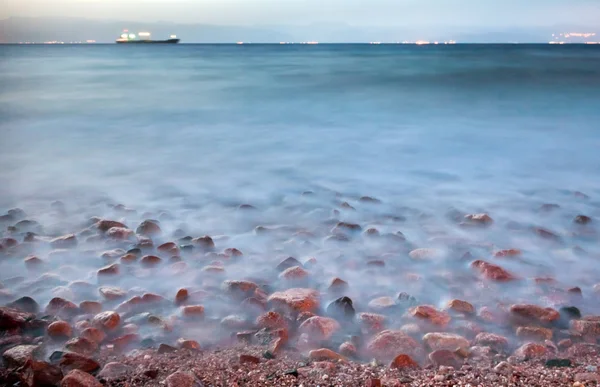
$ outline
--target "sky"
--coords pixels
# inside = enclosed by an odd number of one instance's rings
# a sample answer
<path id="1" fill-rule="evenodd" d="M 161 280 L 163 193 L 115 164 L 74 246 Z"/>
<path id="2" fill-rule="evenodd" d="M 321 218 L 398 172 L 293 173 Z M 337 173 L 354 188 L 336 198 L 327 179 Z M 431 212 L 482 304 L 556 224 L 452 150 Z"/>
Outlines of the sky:
<path id="1" fill-rule="evenodd" d="M 600 24 L 600 0 L 3 0 L 0 9 L 0 18 L 4 19 L 13 16 L 45 16 L 82 17 L 98 19 L 138 21 L 167 21 L 181 23 L 200 23 L 224 25 L 266 25 L 326 23 L 342 23 L 357 26 L 465 26 L 503 28 L 526 26 L 548 26 L 564 24 L 595 25 Z"/>

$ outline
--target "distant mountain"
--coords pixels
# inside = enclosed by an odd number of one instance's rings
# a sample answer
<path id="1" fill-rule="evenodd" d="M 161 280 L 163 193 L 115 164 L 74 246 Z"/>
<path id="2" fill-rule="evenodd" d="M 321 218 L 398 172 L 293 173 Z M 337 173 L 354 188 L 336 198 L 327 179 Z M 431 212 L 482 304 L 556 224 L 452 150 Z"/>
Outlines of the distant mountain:
<path id="1" fill-rule="evenodd" d="M 296 42 L 311 41 L 339 43 L 366 42 L 396 42 L 421 40 L 436 41 L 454 40 L 458 42 L 493 43 L 514 42 L 545 43 L 551 40 L 553 33 L 574 32 L 600 32 L 588 27 L 566 25 L 549 27 L 511 28 L 496 30 L 480 27 L 455 27 L 441 26 L 417 28 L 365 26 L 354 26 L 342 23 L 317 23 L 293 26 L 288 25 L 258 26 L 224 26 L 197 24 L 182 24 L 167 22 L 148 22 L 108 21 L 79 18 L 49 17 L 37 18 L 12 17 L 0 21 L 0 43 L 39 42 L 53 41 L 74 42 L 93 40 L 99 43 L 112 43 L 121 33 L 124 28 L 134 32 L 149 31 L 155 39 L 165 38 L 174 33 L 185 43 L 232 43 L 240 41 L 258 43 Z"/>

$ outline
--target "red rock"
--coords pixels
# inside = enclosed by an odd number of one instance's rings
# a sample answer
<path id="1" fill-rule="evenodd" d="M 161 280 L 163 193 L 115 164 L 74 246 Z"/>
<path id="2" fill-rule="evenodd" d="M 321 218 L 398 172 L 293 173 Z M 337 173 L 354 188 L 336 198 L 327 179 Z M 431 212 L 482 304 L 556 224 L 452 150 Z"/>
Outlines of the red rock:
<path id="1" fill-rule="evenodd" d="M 380 232 L 375 228 L 368 228 L 364 233 L 365 235 L 370 236 L 379 236 L 380 234 Z"/>
<path id="2" fill-rule="evenodd" d="M 229 294 L 235 297 L 240 299 L 244 299 L 252 296 L 258 287 L 256 283 L 250 281 L 238 280 L 228 280 L 223 283 L 223 289 Z"/>
<path id="3" fill-rule="evenodd" d="M 368 303 L 368 307 L 373 311 L 378 312 L 384 312 L 395 308 L 397 305 L 394 298 L 387 296 L 379 297 L 372 300 Z"/>
<path id="4" fill-rule="evenodd" d="M 221 274 L 225 273 L 225 268 L 221 266 L 213 265 L 209 265 L 202 268 L 202 271 L 205 272 L 216 274 Z"/>
<path id="5" fill-rule="evenodd" d="M 368 378 L 365 383 L 365 387 L 382 387 L 381 380 L 377 378 Z"/>
<path id="6" fill-rule="evenodd" d="M 175 304 L 179 306 L 185 303 L 189 298 L 189 293 L 187 289 L 183 288 L 181 289 L 179 289 L 175 297 Z"/>
<path id="7" fill-rule="evenodd" d="M 274 329 L 283 328 L 287 329 L 287 321 L 278 313 L 273 311 L 269 311 L 261 315 L 257 318 L 255 323 L 257 328 L 260 329 L 266 328 L 269 329 Z"/>
<path id="8" fill-rule="evenodd" d="M 341 292 L 346 291 L 349 287 L 349 286 L 347 282 L 337 277 L 332 280 L 328 289 L 333 292 Z"/>
<path id="9" fill-rule="evenodd" d="M 100 287 L 99 289 L 99 293 L 107 300 L 117 300 L 123 298 L 127 295 L 127 292 L 119 288 L 115 287 L 108 287 L 104 286 L 106 287 Z"/>
<path id="10" fill-rule="evenodd" d="M 22 366 L 29 361 L 33 361 L 35 357 L 40 351 L 40 347 L 33 345 L 19 345 L 5 351 L 2 356 L 4 360 L 4 363 L 7 368 L 17 368 Z"/>
<path id="11" fill-rule="evenodd" d="M 352 223 L 344 222 L 338 222 L 336 226 L 332 229 L 332 233 L 337 233 L 345 231 L 360 231 L 363 229 L 360 225 Z"/>
<path id="12" fill-rule="evenodd" d="M 213 240 L 210 236 L 202 236 L 204 237 L 193 238 L 191 242 L 196 245 L 203 249 L 210 250 L 214 248 L 215 244 Z"/>
<path id="13" fill-rule="evenodd" d="M 100 344 L 100 343 L 105 339 L 106 335 L 103 331 L 93 327 L 90 327 L 86 328 L 81 332 L 80 337 L 88 340 L 94 343 Z"/>
<path id="14" fill-rule="evenodd" d="M 578 320 L 572 320 L 570 324 L 573 331 L 585 336 L 597 337 L 600 336 L 600 316 L 588 316 Z"/>
<path id="15" fill-rule="evenodd" d="M 177 371 L 169 376 L 165 380 L 166 387 L 203 387 L 203 385 L 192 372 Z"/>
<path id="16" fill-rule="evenodd" d="M 84 355 L 89 355 L 96 351 L 98 347 L 98 343 L 94 342 L 82 337 L 78 337 L 80 338 L 75 338 L 70 340 L 65 344 L 65 348 L 69 351 L 75 352 Z"/>
<path id="17" fill-rule="evenodd" d="M 184 306 L 182 309 L 182 315 L 187 318 L 203 318 L 204 316 L 204 306 L 200 305 L 194 305 L 192 306 Z"/>
<path id="18" fill-rule="evenodd" d="M 247 364 L 245 363 L 254 364 L 258 364 L 260 363 L 260 359 L 254 356 L 241 354 L 243 355 L 239 355 L 239 360 L 240 364 Z"/>
<path id="19" fill-rule="evenodd" d="M 79 370 L 85 372 L 94 372 L 100 368 L 100 364 L 94 360 L 90 358 L 77 353 L 69 352 L 64 352 L 59 362 L 59 366 L 64 372 L 68 372 L 72 370 Z"/>
<path id="20" fill-rule="evenodd" d="M 309 351 L 309 360 L 314 361 L 336 361 L 341 360 L 345 361 L 346 359 L 341 355 L 329 349 L 321 348 L 322 349 L 317 349 Z"/>
<path id="21" fill-rule="evenodd" d="M 408 355 L 404 354 L 400 354 L 393 359 L 390 365 L 390 368 L 403 370 L 420 368 L 417 362 L 416 362 Z"/>
<path id="22" fill-rule="evenodd" d="M 95 327 L 109 331 L 114 330 L 119 326 L 121 319 L 118 313 L 113 311 L 105 311 L 107 312 L 102 312 L 93 317 L 92 323 Z"/>
<path id="23" fill-rule="evenodd" d="M 484 213 L 479 213 L 481 214 L 473 214 L 465 215 L 464 219 L 469 223 L 483 226 L 487 226 L 491 225 L 494 221 L 493 220 L 489 215 Z"/>
<path id="24" fill-rule="evenodd" d="M 497 265 L 492 264 L 481 260 L 476 260 L 470 265 L 481 274 L 483 278 L 494 281 L 503 282 L 511 281 L 516 279 L 516 277 L 504 269 Z"/>
<path id="25" fill-rule="evenodd" d="M 106 236 L 113 239 L 120 240 L 127 240 L 134 236 L 134 231 L 127 228 L 116 227 L 112 227 L 114 228 L 110 228 L 106 233 Z"/>
<path id="26" fill-rule="evenodd" d="M 98 302 L 92 301 L 84 301 L 80 303 L 79 307 L 82 313 L 87 314 L 96 314 L 101 312 L 102 310 L 102 306 L 103 305 Z"/>
<path id="27" fill-rule="evenodd" d="M 528 360 L 531 359 L 535 359 L 539 358 L 544 357 L 549 353 L 547 348 L 541 344 L 531 343 L 527 343 L 520 347 L 514 352 L 514 356 L 520 359 Z"/>
<path id="28" fill-rule="evenodd" d="M 63 387 L 103 387 L 103 385 L 99 382 L 91 375 L 85 372 L 78 370 L 71 370 L 62 380 L 60 386 Z"/>
<path id="29" fill-rule="evenodd" d="M 147 255 L 142 257 L 140 261 L 141 265 L 148 267 L 152 267 L 157 265 L 161 263 L 162 259 L 156 256 L 151 255 Z"/>
<path id="30" fill-rule="evenodd" d="M 168 242 L 162 244 L 157 247 L 157 251 L 164 253 L 166 253 L 172 255 L 178 255 L 179 253 L 179 249 L 177 244 L 173 242 Z"/>
<path id="31" fill-rule="evenodd" d="M 104 259 L 109 261 L 113 261 L 117 258 L 125 254 L 125 252 L 123 249 L 117 248 L 118 249 L 114 249 L 103 252 L 101 256 Z"/>
<path id="32" fill-rule="evenodd" d="M 235 248 L 228 248 L 224 250 L 224 252 L 225 254 L 230 257 L 239 257 L 243 256 L 243 253 L 239 250 Z"/>
<path id="33" fill-rule="evenodd" d="M 339 349 L 339 353 L 344 356 L 347 357 L 352 357 L 350 358 L 356 357 L 357 353 L 357 349 L 355 345 L 353 343 L 349 342 L 345 342 L 340 345 Z"/>
<path id="34" fill-rule="evenodd" d="M 319 294 L 316 290 L 299 288 L 294 288 L 283 291 L 273 293 L 268 299 L 267 301 L 275 305 L 284 306 L 296 312 L 311 311 L 316 311 L 319 306 Z"/>
<path id="35" fill-rule="evenodd" d="M 508 348 L 509 343 L 507 338 L 503 336 L 491 333 L 481 333 L 476 336 L 474 341 L 475 345 L 482 346 L 488 346 L 499 352 L 502 352 Z"/>
<path id="36" fill-rule="evenodd" d="M 182 338 L 177 341 L 177 346 L 178 344 L 179 348 L 191 350 L 201 350 L 201 346 L 200 345 L 197 341 L 193 340 L 187 340 Z"/>
<path id="37" fill-rule="evenodd" d="M 546 340 L 551 340 L 553 336 L 552 330 L 546 328 L 536 327 L 518 327 L 516 333 L 517 337 L 523 340 L 530 341 L 530 340 L 539 342 L 543 342 Z"/>
<path id="38" fill-rule="evenodd" d="M 50 243 L 51 247 L 55 249 L 66 249 L 76 247 L 78 243 L 77 244 L 77 239 L 75 235 L 74 234 L 70 234 L 68 235 L 62 236 L 51 240 Z"/>
<path id="39" fill-rule="evenodd" d="M 120 258 L 120 261 L 124 264 L 131 264 L 137 261 L 138 257 L 136 254 L 128 253 L 127 253 Z"/>
<path id="40" fill-rule="evenodd" d="M 279 278 L 287 280 L 299 280 L 308 277 L 309 273 L 309 272 L 299 266 L 296 266 L 288 268 L 279 274 Z"/>
<path id="41" fill-rule="evenodd" d="M 441 349 L 442 350 L 437 350 L 430 353 L 428 357 L 431 362 L 437 367 L 443 366 L 452 367 L 456 369 L 460 369 L 462 365 L 462 360 L 458 356 L 454 354 L 454 352 L 449 350 Z"/>
<path id="42" fill-rule="evenodd" d="M 122 351 L 124 350 L 130 346 L 140 341 L 140 338 L 137 334 L 129 333 L 111 340 L 110 342 L 114 347 L 114 349 L 118 351 Z"/>
<path id="43" fill-rule="evenodd" d="M 19 371 L 20 373 L 22 385 L 29 386 L 56 386 L 59 384 L 63 377 L 62 371 L 57 367 L 46 362 L 41 361 L 29 360 Z"/>
<path id="44" fill-rule="evenodd" d="M 592 220 L 590 217 L 583 215 L 579 215 L 575 217 L 573 222 L 577 224 L 584 225 L 588 224 L 592 222 Z"/>
<path id="45" fill-rule="evenodd" d="M 356 317 L 358 323 L 363 331 L 368 334 L 377 333 L 385 329 L 386 324 L 387 320 L 386 316 L 380 314 L 370 313 L 359 313 Z"/>
<path id="46" fill-rule="evenodd" d="M 19 310 L 7 307 L 0 307 L 0 331 L 7 331 L 19 328 L 25 327 L 29 321 L 35 319 L 35 314 L 19 311 Z"/>
<path id="47" fill-rule="evenodd" d="M 54 297 L 49 303 L 46 308 L 46 313 L 50 315 L 65 317 L 71 317 L 77 314 L 79 310 L 77 306 L 73 303 L 64 299 L 59 297 Z"/>
<path id="48" fill-rule="evenodd" d="M 554 241 L 558 241 L 561 239 L 560 236 L 553 232 L 549 230 L 542 228 L 538 227 L 534 227 L 532 230 L 536 235 L 543 239 Z"/>
<path id="49" fill-rule="evenodd" d="M 564 339 L 560 341 L 557 343 L 559 349 L 564 350 L 565 350 L 569 348 L 573 345 L 573 343 L 571 339 Z"/>
<path id="50" fill-rule="evenodd" d="M 447 309 L 448 309 L 454 312 L 462 313 L 467 314 L 474 314 L 475 312 L 473 305 L 468 302 L 456 299 L 452 299 L 447 305 Z"/>
<path id="51" fill-rule="evenodd" d="M 97 273 L 98 276 L 104 276 L 102 277 L 113 276 L 118 275 L 120 271 L 120 268 L 119 264 L 111 264 L 113 265 L 106 266 L 98 270 Z"/>
<path id="52" fill-rule="evenodd" d="M 100 220 L 100 221 L 96 223 L 96 226 L 100 231 L 105 232 L 112 228 L 127 228 L 127 226 L 121 222 L 109 220 Z"/>
<path id="53" fill-rule="evenodd" d="M 18 245 L 18 241 L 16 239 L 12 238 L 1 238 L 0 241 L 0 246 L 4 247 L 5 248 L 10 248 L 14 247 Z"/>
<path id="54" fill-rule="evenodd" d="M 400 353 L 411 355 L 409 356 L 420 358 L 423 354 L 423 350 L 420 344 L 404 332 L 400 331 L 385 330 L 374 336 L 367 345 L 367 349 L 371 356 L 381 360 L 390 360 L 396 357 Z"/>
<path id="55" fill-rule="evenodd" d="M 454 351 L 458 349 L 466 349 L 470 347 L 470 341 L 461 336 L 456 334 L 451 333 L 437 332 L 432 332 L 434 333 L 429 333 L 423 336 L 423 341 L 432 351 L 444 349 Z"/>
<path id="56" fill-rule="evenodd" d="M 137 234 L 142 235 L 148 236 L 157 235 L 161 233 L 162 231 L 159 225 L 153 221 L 145 220 L 137 227 L 136 232 Z"/>
<path id="57" fill-rule="evenodd" d="M 340 324 L 335 320 L 330 318 L 318 316 L 314 316 L 307 319 L 299 326 L 298 330 L 300 333 L 304 333 L 308 334 L 311 339 L 316 340 L 329 340 L 335 333 L 341 329 Z"/>
<path id="58" fill-rule="evenodd" d="M 511 257 L 518 256 L 522 255 L 522 251 L 518 249 L 506 249 L 504 250 L 500 250 L 495 252 L 494 255 L 496 257 Z"/>
<path id="59" fill-rule="evenodd" d="M 409 313 L 416 318 L 428 321 L 432 324 L 443 327 L 447 326 L 451 320 L 451 317 L 445 312 L 439 311 L 435 309 L 435 307 L 428 305 L 422 305 L 410 309 Z"/>
<path id="60" fill-rule="evenodd" d="M 513 317 L 527 321 L 531 321 L 541 323 L 543 324 L 550 323 L 559 319 L 560 317 L 560 313 L 552 308 L 544 308 L 539 306 L 526 304 L 516 304 L 510 306 L 510 312 Z"/>
<path id="61" fill-rule="evenodd" d="M 55 339 L 61 339 L 70 338 L 72 334 L 72 329 L 68 322 L 62 321 L 56 321 L 48 325 L 47 330 L 48 336 Z"/>

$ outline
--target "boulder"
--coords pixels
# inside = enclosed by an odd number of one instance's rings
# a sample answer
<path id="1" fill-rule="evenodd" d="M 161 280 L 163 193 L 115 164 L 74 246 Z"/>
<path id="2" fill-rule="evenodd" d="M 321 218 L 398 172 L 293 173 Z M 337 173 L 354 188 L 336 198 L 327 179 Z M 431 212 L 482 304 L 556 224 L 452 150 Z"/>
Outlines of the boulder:
<path id="1" fill-rule="evenodd" d="M 91 375 L 85 372 L 78 370 L 71 370 L 62 380 L 60 386 L 63 387 L 102 387 L 104 386 Z"/>

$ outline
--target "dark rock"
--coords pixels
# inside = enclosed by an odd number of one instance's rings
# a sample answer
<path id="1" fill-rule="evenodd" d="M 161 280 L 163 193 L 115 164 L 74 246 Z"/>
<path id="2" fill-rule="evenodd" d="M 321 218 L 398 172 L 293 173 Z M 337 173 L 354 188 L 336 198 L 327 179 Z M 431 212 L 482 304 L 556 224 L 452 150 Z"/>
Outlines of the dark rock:
<path id="1" fill-rule="evenodd" d="M 572 364 L 571 360 L 567 359 L 550 359 L 546 361 L 545 366 L 549 368 L 567 367 L 571 367 L 573 365 Z"/>
<path id="2" fill-rule="evenodd" d="M 160 344 L 157 351 L 158 354 L 171 353 L 176 351 L 178 349 L 174 347 L 166 344 Z"/>
<path id="3" fill-rule="evenodd" d="M 156 369 L 148 369 L 143 372 L 144 375 L 151 379 L 155 379 L 158 377 L 159 371 Z"/>
<path id="4" fill-rule="evenodd" d="M 289 268 L 297 266 L 302 267 L 303 267 L 302 263 L 293 257 L 288 257 L 282 261 L 276 266 L 276 270 L 280 272 L 282 272 Z"/>
<path id="5" fill-rule="evenodd" d="M 299 375 L 297 369 L 290 369 L 292 370 L 288 370 L 284 371 L 284 375 L 291 375 L 297 378 Z"/>
<path id="6" fill-rule="evenodd" d="M 270 351 L 266 351 L 263 353 L 263 357 L 266 359 L 275 359 L 275 355 Z"/>
<path id="7" fill-rule="evenodd" d="M 39 355 L 41 351 L 40 347 L 33 345 L 19 345 L 8 350 L 4 352 L 3 357 L 5 364 L 8 368 L 17 368 L 25 365 L 29 361 L 33 361 L 37 355 Z"/>
<path id="8" fill-rule="evenodd" d="M 75 369 L 90 373 L 94 372 L 100 368 L 100 364 L 93 359 L 82 355 L 77 353 L 70 352 L 66 352 L 61 355 L 58 364 L 64 372 L 68 372 Z"/>
<path id="9" fill-rule="evenodd" d="M 335 318 L 346 320 L 350 320 L 354 318 L 356 312 L 355 311 L 352 300 L 348 297 L 343 296 L 337 299 L 329 304 L 326 309 L 327 314 Z"/>
<path id="10" fill-rule="evenodd" d="M 63 378 L 63 373 L 59 368 L 46 362 L 41 361 L 29 360 L 20 371 L 23 384 L 23 386 L 40 387 L 50 387 L 57 386 Z"/>
<path id="11" fill-rule="evenodd" d="M 589 217 L 584 215 L 579 215 L 574 218 L 574 223 L 578 224 L 583 225 L 589 224 L 593 220 Z"/>
<path id="12" fill-rule="evenodd" d="M 35 315 L 17 310 L 12 308 L 0 307 L 0 331 L 7 330 L 11 330 L 17 328 L 24 328 L 28 322 L 34 319 Z"/>
<path id="13" fill-rule="evenodd" d="M 256 357 L 249 355 L 243 355 L 243 354 L 239 356 L 239 360 L 240 364 L 250 363 L 253 364 L 258 364 L 260 363 L 260 359 Z"/>

